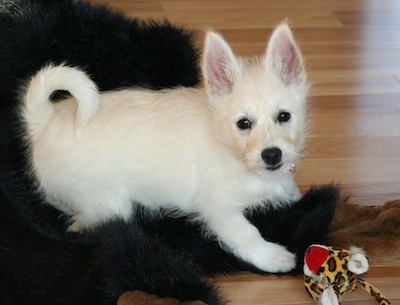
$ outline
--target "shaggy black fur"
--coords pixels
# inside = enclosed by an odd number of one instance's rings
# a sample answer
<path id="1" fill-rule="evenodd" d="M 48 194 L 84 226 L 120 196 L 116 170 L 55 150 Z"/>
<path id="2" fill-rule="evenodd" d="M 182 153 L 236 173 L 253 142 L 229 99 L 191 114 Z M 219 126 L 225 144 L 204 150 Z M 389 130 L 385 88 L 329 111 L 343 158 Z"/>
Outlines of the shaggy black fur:
<path id="1" fill-rule="evenodd" d="M 200 227 L 186 222 L 185 218 L 170 218 L 166 216 L 155 219 L 149 218 L 144 211 L 139 211 L 139 216 L 127 223 L 120 220 L 113 220 L 88 234 L 93 243 L 86 245 L 65 241 L 56 240 L 43 235 L 25 223 L 3 197 L 0 202 L 2 217 L 0 223 L 0 285 L 0 303 L 5 305 L 34 304 L 115 304 L 116 299 L 124 292 L 130 290 L 141 290 L 162 296 L 168 296 L 183 300 L 201 300 L 208 304 L 224 304 L 215 287 L 201 278 L 202 277 L 242 271 L 258 271 L 251 266 L 224 252 L 215 241 L 202 237 Z M 338 189 L 331 185 L 311 189 L 301 200 L 289 208 L 284 210 L 257 212 L 251 218 L 266 238 L 286 245 L 298 255 L 297 274 L 301 270 L 305 248 L 312 243 L 323 243 L 339 196 Z"/>
<path id="2" fill-rule="evenodd" d="M 0 0 L 0 36 L 1 40 L 0 57 L 0 87 L 8 92 L 16 89 L 15 84 L 38 71 L 45 63 L 50 62 L 57 64 L 65 62 L 71 65 L 77 65 L 87 71 L 102 90 L 108 90 L 133 84 L 155 88 L 167 87 L 179 85 L 188 86 L 196 85 L 199 79 L 197 50 L 193 48 L 193 33 L 170 24 L 166 21 L 162 23 L 146 22 L 136 19 L 128 19 L 120 13 L 112 12 L 107 6 L 95 6 L 85 2 L 62 0 Z"/>
<path id="3" fill-rule="evenodd" d="M 44 64 L 65 62 L 85 68 L 103 91 L 131 85 L 145 86 L 156 89 L 178 85 L 193 86 L 199 82 L 198 51 L 194 46 L 192 33 L 168 24 L 145 23 L 127 18 L 102 6 L 94 6 L 87 3 L 67 0 L 0 0 L 0 251 L 0 305 L 71 304 L 114 304 L 119 295 L 128 290 L 141 290 L 161 296 L 168 296 L 183 300 L 202 300 L 208 304 L 224 304 L 216 288 L 204 280 L 204 276 L 241 271 L 259 271 L 223 251 L 215 240 L 203 238 L 200 225 L 188 223 L 185 218 L 150 218 L 144 210 L 138 211 L 138 216 L 127 223 L 116 219 L 86 234 L 74 234 L 66 232 L 68 218 L 44 203 L 35 191 L 34 182 L 28 177 L 17 114 L 19 87 Z M 300 271 L 305 247 L 314 242 L 323 243 L 339 196 L 338 188 L 331 186 L 312 189 L 298 202 L 286 210 L 256 212 L 248 217 L 255 223 L 266 238 L 287 245 L 290 250 L 297 253 L 299 259 L 296 272 Z"/>

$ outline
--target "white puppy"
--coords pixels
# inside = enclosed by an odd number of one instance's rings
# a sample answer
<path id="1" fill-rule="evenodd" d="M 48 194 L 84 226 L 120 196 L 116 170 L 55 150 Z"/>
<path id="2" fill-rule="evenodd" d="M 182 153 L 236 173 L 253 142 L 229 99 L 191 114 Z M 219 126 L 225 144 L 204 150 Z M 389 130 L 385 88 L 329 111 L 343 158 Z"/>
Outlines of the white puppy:
<path id="1" fill-rule="evenodd" d="M 273 272 L 287 272 L 295 266 L 295 256 L 280 245 L 264 240 L 258 231 L 244 216 L 244 209 L 262 205 L 275 207 L 300 198 L 291 170 L 299 159 L 305 141 L 307 85 L 303 59 L 287 24 L 280 24 L 272 34 L 265 55 L 259 58 L 247 59 L 236 57 L 229 46 L 218 33 L 207 32 L 202 64 L 205 89 L 182 88 L 159 91 L 140 89 L 126 89 L 99 94 L 95 85 L 85 73 L 75 68 L 63 66 L 45 68 L 32 78 L 25 92 L 22 113 L 32 165 L 32 171 L 49 203 L 73 217 L 72 230 L 81 230 L 116 216 L 129 219 L 137 202 L 156 211 L 162 207 L 188 215 L 202 221 L 209 233 L 214 234 L 221 244 L 235 255 L 264 271 Z M 68 90 L 73 97 L 54 104 L 49 100 L 54 90 Z"/>

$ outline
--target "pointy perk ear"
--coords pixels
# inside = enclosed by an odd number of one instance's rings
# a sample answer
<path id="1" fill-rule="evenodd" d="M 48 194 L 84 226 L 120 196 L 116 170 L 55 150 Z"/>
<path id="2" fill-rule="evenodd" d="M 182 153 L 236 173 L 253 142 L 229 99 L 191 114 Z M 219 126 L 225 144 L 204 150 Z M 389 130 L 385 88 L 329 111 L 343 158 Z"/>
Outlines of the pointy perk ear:
<path id="1" fill-rule="evenodd" d="M 282 23 L 273 32 L 269 41 L 266 53 L 267 64 L 285 85 L 304 83 L 306 82 L 306 74 L 301 53 L 293 37 L 292 31 L 287 23 Z"/>
<path id="2" fill-rule="evenodd" d="M 231 92 L 234 83 L 235 75 L 238 70 L 238 63 L 236 58 L 227 42 L 224 40 L 222 36 L 214 32 L 210 31 L 206 34 L 203 58 L 203 76 L 206 89 L 209 94 L 213 94 L 215 93 L 220 95 Z"/>

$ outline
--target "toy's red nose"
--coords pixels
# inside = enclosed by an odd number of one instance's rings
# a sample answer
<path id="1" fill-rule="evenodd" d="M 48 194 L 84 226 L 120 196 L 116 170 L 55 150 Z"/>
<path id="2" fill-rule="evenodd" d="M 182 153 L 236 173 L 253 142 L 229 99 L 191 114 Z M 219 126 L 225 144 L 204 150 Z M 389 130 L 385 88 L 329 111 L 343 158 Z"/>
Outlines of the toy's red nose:
<path id="1" fill-rule="evenodd" d="M 305 259 L 305 263 L 308 267 L 311 272 L 316 273 L 319 269 L 321 266 L 326 260 L 329 255 L 329 252 L 327 248 L 323 246 L 317 245 L 312 245 L 306 250 Z"/>

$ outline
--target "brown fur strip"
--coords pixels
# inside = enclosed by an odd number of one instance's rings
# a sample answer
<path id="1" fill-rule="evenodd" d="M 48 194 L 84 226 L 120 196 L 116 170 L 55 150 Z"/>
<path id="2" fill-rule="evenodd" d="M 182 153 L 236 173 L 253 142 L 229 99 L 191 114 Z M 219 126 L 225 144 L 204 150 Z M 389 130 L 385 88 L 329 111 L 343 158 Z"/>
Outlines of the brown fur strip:
<path id="1" fill-rule="evenodd" d="M 118 300 L 117 305 L 205 305 L 205 303 L 198 301 L 193 301 L 183 302 L 179 300 L 170 298 L 161 298 L 157 296 L 148 294 L 144 292 L 140 291 L 129 291 L 121 295 L 122 296 Z"/>
<path id="2" fill-rule="evenodd" d="M 400 200 L 394 200 L 379 206 L 366 206 L 354 205 L 344 202 L 340 202 L 337 206 L 330 228 L 330 233 L 328 237 L 329 244 L 340 247 L 347 248 L 352 245 L 363 248 L 366 252 L 371 262 L 388 262 L 396 259 L 400 259 Z"/>

